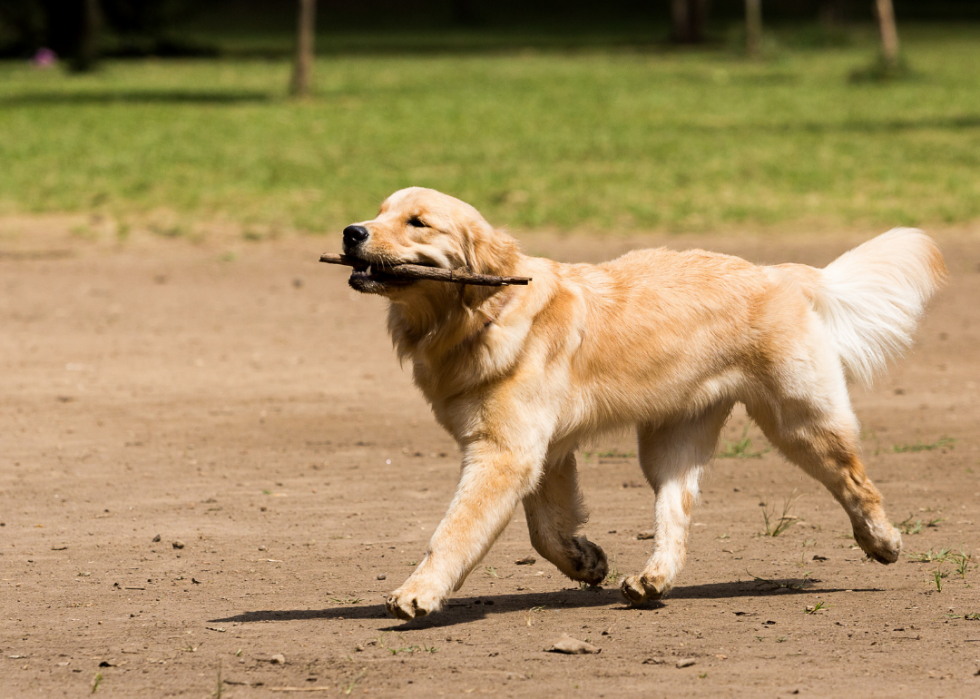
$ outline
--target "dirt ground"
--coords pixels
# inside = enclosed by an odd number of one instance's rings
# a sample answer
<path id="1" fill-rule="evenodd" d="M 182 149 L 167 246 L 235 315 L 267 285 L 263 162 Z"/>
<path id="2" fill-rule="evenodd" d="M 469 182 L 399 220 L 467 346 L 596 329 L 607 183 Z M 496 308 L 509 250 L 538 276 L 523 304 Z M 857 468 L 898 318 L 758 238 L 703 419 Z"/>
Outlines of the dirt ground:
<path id="1" fill-rule="evenodd" d="M 889 567 L 869 562 L 853 544 L 845 515 L 827 493 L 771 451 L 751 425 L 739 456 L 716 459 L 709 471 L 691 535 L 689 561 L 673 594 L 658 609 L 629 609 L 612 583 L 598 591 L 581 590 L 545 562 L 516 565 L 532 552 L 521 512 L 442 614 L 405 625 L 385 616 L 382 599 L 412 571 L 451 497 L 459 469 L 456 450 L 396 361 L 384 329 L 384 302 L 348 290 L 344 270 L 317 264 L 318 253 L 339 248 L 339 240 L 297 236 L 266 242 L 165 240 L 133 235 L 124 245 L 80 230 L 66 218 L 0 218 L 0 697 L 105 695 L 116 697 L 280 697 L 283 688 L 318 690 L 313 696 L 420 697 L 489 694 L 519 697 L 838 696 L 980 697 L 980 600 L 979 562 L 903 560 Z M 905 554 L 980 549 L 980 361 L 980 230 L 939 233 L 953 277 L 922 323 L 916 348 L 872 390 L 852 393 L 863 426 L 865 459 L 894 522 L 906 520 Z M 622 575 L 640 568 L 650 546 L 636 535 L 652 526 L 652 493 L 642 482 L 630 436 L 604 439 L 579 456 L 583 485 L 592 514 L 586 530 Z M 694 238 L 565 238 L 541 233 L 521 236 L 529 253 L 596 262 L 640 245 L 703 246 L 764 262 L 797 261 L 824 264 L 865 236 L 768 238 L 743 235 Z M 544 652 L 563 633 L 594 643 L 602 653 L 573 656 Z M 789 498 L 795 523 L 778 537 L 763 536 L 765 510 L 778 517 Z M 747 424 L 738 412 L 725 429 L 723 449 L 734 455 Z"/>

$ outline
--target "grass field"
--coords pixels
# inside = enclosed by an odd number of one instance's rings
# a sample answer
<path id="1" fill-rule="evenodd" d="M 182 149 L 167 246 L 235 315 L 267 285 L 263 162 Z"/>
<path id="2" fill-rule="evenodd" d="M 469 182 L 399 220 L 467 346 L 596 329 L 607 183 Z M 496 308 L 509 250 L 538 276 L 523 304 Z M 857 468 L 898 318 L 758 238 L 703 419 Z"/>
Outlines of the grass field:
<path id="1" fill-rule="evenodd" d="M 317 98 L 300 104 L 285 98 L 289 64 L 281 60 L 120 61 L 107 63 L 94 76 L 74 77 L 9 62 L 0 64 L 0 213 L 63 211 L 99 212 L 125 221 L 165 210 L 185 223 L 171 229 L 178 233 L 198 220 L 230 220 L 247 227 L 325 231 L 370 216 L 386 193 L 411 184 L 436 187 L 474 203 L 497 225 L 570 229 L 695 231 L 755 227 L 784 229 L 957 224 L 980 219 L 980 25 L 903 27 L 904 46 L 916 76 L 909 80 L 887 84 L 850 82 L 847 76 L 874 56 L 873 36 L 863 31 L 849 47 L 817 50 L 784 48 L 763 63 L 748 62 L 723 49 L 704 51 L 523 51 L 321 57 L 316 65 Z"/>

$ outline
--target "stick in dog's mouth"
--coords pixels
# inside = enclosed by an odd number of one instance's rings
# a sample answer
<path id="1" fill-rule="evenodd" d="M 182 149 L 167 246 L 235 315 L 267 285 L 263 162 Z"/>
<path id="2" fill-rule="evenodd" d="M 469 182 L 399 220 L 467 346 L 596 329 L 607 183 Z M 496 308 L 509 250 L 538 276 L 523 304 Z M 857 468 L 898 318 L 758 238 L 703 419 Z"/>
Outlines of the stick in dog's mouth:
<path id="1" fill-rule="evenodd" d="M 528 277 L 487 275 L 470 272 L 466 270 L 452 270 L 413 264 L 399 264 L 377 268 L 367 261 L 345 255 L 332 253 L 325 253 L 320 256 L 320 262 L 350 266 L 354 268 L 352 275 L 363 275 L 377 281 L 402 281 L 427 280 L 486 286 L 527 285 L 532 279 Z"/>

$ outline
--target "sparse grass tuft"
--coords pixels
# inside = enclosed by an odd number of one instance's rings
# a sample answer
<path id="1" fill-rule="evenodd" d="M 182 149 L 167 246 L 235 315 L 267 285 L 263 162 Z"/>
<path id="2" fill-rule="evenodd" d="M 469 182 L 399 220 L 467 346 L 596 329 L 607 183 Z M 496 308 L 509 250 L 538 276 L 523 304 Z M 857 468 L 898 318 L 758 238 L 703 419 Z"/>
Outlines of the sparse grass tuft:
<path id="1" fill-rule="evenodd" d="M 822 601 L 820 601 L 815 604 L 810 606 L 805 606 L 804 612 L 811 615 L 816 614 L 823 610 L 830 608 Z"/>
<path id="2" fill-rule="evenodd" d="M 331 597 L 330 599 L 335 602 L 339 604 L 348 605 L 353 605 L 363 601 L 363 598 L 355 597 L 343 598 Z"/>
<path id="3" fill-rule="evenodd" d="M 353 678 L 349 682 L 342 684 L 341 689 L 343 694 L 348 695 L 352 694 L 357 684 L 367 673 L 367 668 L 362 668 L 362 670 Z"/>
<path id="4" fill-rule="evenodd" d="M 904 534 L 912 535 L 921 533 L 924 528 L 928 527 L 932 528 L 937 527 L 939 523 L 946 521 L 945 518 L 935 518 L 924 522 L 921 518 L 913 521 L 913 515 L 910 515 L 907 519 L 894 525 Z"/>
<path id="5" fill-rule="evenodd" d="M 533 625 L 533 619 L 535 614 L 542 612 L 546 608 L 543 606 L 535 606 L 526 611 L 524 615 L 525 621 L 527 626 L 530 627 Z"/>
<path id="6" fill-rule="evenodd" d="M 972 561 L 972 553 L 968 553 L 962 548 L 960 554 L 951 554 L 950 558 L 952 559 L 956 567 L 956 571 L 964 581 L 968 570 Z"/>
<path id="7" fill-rule="evenodd" d="M 914 443 L 898 444 L 893 445 L 892 449 L 894 453 L 916 453 L 924 451 L 930 451 L 943 448 L 953 449 L 957 439 L 944 436 L 935 442 L 931 443 L 925 443 L 918 441 Z"/>
<path id="8" fill-rule="evenodd" d="M 620 573 L 617 566 L 616 559 L 612 559 L 609 563 L 607 575 L 601 584 L 615 584 L 620 576 Z"/>
<path id="9" fill-rule="evenodd" d="M 178 238 L 185 237 L 188 233 L 187 229 L 183 226 L 179 224 L 164 225 L 155 223 L 148 226 L 150 232 L 158 236 L 166 238 Z"/>
<path id="10" fill-rule="evenodd" d="M 484 575 L 487 577 L 497 579 L 504 579 L 513 577 L 514 573 L 502 575 L 498 572 L 494 566 L 485 566 L 483 569 Z"/>
<path id="11" fill-rule="evenodd" d="M 97 672 L 93 680 L 91 692 L 94 694 L 98 689 L 102 681 L 103 677 L 101 673 Z"/>
<path id="12" fill-rule="evenodd" d="M 799 496 L 793 497 L 797 491 L 794 489 L 793 494 L 784 502 L 782 511 L 777 519 L 775 505 L 771 510 L 764 499 L 760 502 L 765 526 L 764 536 L 773 537 L 777 537 L 783 533 L 799 520 L 789 513 Z"/>
<path id="13" fill-rule="evenodd" d="M 943 580 L 948 576 L 948 572 L 942 571 L 941 566 L 933 572 L 933 581 L 935 585 L 937 592 L 942 592 L 944 587 Z"/>
<path id="14" fill-rule="evenodd" d="M 941 563 L 948 559 L 952 550 L 948 547 L 943 547 L 937 552 L 933 552 L 932 548 L 923 553 L 915 554 L 908 554 L 908 558 L 915 562 L 936 562 Z"/>
<path id="15" fill-rule="evenodd" d="M 809 571 L 804 573 L 803 578 L 797 582 L 783 582 L 772 579 L 762 578 L 749 573 L 755 582 L 761 582 L 769 585 L 776 589 L 802 590 L 808 583 L 812 582 L 810 579 L 811 572 Z"/>
<path id="16" fill-rule="evenodd" d="M 404 653 L 412 654 L 417 653 L 428 653 L 433 654 L 437 652 L 438 648 L 424 644 L 411 644 L 396 648 L 388 646 L 384 643 L 384 634 L 382 633 L 378 640 L 378 646 L 388 651 L 393 655 Z M 403 642 L 406 640 L 399 634 L 398 639 Z"/>
<path id="17" fill-rule="evenodd" d="M 752 451 L 752 440 L 747 435 L 749 429 L 747 425 L 743 432 L 741 439 L 736 442 L 730 442 L 726 441 L 725 446 L 722 450 L 717 453 L 717 458 L 760 458 L 769 450 L 756 451 Z"/>

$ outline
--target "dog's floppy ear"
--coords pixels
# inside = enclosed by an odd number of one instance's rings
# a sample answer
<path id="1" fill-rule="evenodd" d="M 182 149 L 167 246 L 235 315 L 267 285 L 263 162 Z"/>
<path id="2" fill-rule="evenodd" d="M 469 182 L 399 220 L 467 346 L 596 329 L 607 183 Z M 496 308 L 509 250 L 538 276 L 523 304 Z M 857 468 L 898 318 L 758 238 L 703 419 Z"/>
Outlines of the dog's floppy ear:
<path id="1" fill-rule="evenodd" d="M 467 268 L 474 272 L 491 275 L 506 276 L 512 273 L 518 257 L 518 244 L 510 235 L 497 230 L 481 219 L 467 226 L 463 233 L 464 255 Z M 461 285 L 461 300 L 468 309 L 476 309 L 501 288 L 470 285 Z"/>

